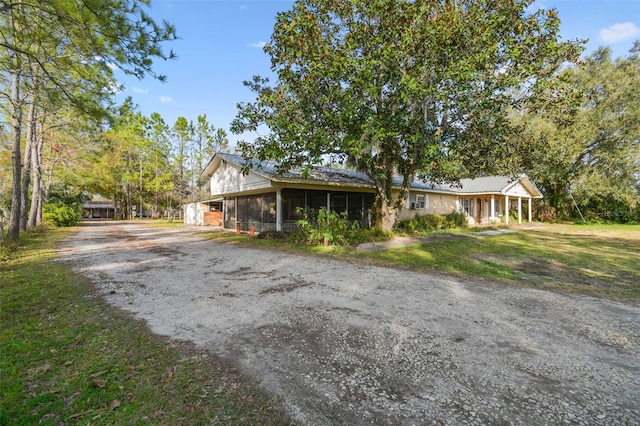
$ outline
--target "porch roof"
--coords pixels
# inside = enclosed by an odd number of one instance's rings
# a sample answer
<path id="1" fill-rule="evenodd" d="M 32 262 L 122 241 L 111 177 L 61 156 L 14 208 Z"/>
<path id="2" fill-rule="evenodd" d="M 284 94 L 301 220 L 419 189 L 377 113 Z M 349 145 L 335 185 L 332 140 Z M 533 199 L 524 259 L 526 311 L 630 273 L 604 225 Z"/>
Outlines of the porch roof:
<path id="1" fill-rule="evenodd" d="M 542 194 L 536 186 L 530 181 L 526 175 L 522 174 L 517 176 L 492 176 L 480 177 L 473 179 L 461 179 L 461 191 L 465 194 L 492 194 L 507 195 L 509 191 L 515 187 L 518 183 L 522 185 L 533 198 L 542 198 Z"/>
<path id="2" fill-rule="evenodd" d="M 115 202 L 111 201 L 88 201 L 83 204 L 83 208 L 90 209 L 97 209 L 101 208 L 106 209 L 114 209 L 115 207 Z"/>

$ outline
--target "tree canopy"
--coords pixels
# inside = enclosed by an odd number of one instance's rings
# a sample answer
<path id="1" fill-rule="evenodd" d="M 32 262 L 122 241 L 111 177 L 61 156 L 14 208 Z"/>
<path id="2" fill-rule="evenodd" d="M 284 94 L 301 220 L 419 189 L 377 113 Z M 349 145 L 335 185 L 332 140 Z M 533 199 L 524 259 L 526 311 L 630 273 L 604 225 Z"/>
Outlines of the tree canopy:
<path id="1" fill-rule="evenodd" d="M 530 174 L 543 191 L 547 201 L 561 217 L 566 216 L 574 202 L 584 210 L 598 216 L 629 213 L 640 204 L 640 123 L 637 119 L 640 115 L 640 42 L 636 42 L 636 46 L 627 57 L 612 59 L 610 48 L 602 47 L 574 66 L 564 71 L 564 77 L 574 93 L 575 106 L 561 101 L 526 111 L 515 120 L 523 127 L 520 137 L 533 151 Z"/>
<path id="2" fill-rule="evenodd" d="M 225 151 L 228 147 L 226 132 L 210 124 L 204 114 L 197 117 L 196 124 L 184 117 L 178 117 L 173 126 L 169 126 L 158 113 L 152 113 L 149 118 L 137 111 L 129 111 L 124 113 L 110 129 L 97 135 L 93 146 L 84 155 L 80 155 L 77 166 L 80 175 L 75 184 L 92 193 L 96 193 L 116 202 L 119 217 L 129 218 L 135 205 L 135 212 L 139 214 L 145 213 L 154 218 L 162 216 L 163 212 L 169 215 L 184 203 L 204 199 L 206 195 L 198 178 L 205 164 L 216 151 Z"/>
<path id="3" fill-rule="evenodd" d="M 270 43 L 266 45 L 277 80 L 272 86 L 267 78 L 257 76 L 245 83 L 257 96 L 254 102 L 239 105 L 232 129 L 236 133 L 255 131 L 265 124 L 271 132 L 250 143 L 240 143 L 239 147 L 247 158 L 280 160 L 282 170 L 321 162 L 328 154 L 367 174 L 377 188 L 376 228 L 389 232 L 405 201 L 408 187 L 416 175 L 435 181 L 452 181 L 514 166 L 510 159 L 519 154 L 508 115 L 542 94 L 555 82 L 556 72 L 565 63 L 575 61 L 581 50 L 579 42 L 559 41 L 559 19 L 555 10 L 540 10 L 532 14 L 526 13 L 531 1 L 495 0 L 341 0 L 297 0 L 289 11 L 278 14 Z M 404 181 L 395 193 L 391 182 L 394 175 L 401 175 Z"/>
<path id="4" fill-rule="evenodd" d="M 161 79 L 165 78 L 153 71 L 153 59 L 173 59 L 173 52 L 165 53 L 161 43 L 175 39 L 175 29 L 166 22 L 159 24 L 153 21 L 145 11 L 149 0 L 85 0 L 81 2 L 58 0 L 32 2 L 14 0 L 1 2 L 0 27 L 0 45 L 4 48 L 0 56 L 0 76 L 2 80 L 1 108 L 10 121 L 12 152 L 12 197 L 8 233 L 10 238 L 17 237 L 24 217 L 29 170 L 23 175 L 21 145 L 25 108 L 29 109 L 26 128 L 28 132 L 34 128 L 39 109 L 55 110 L 71 108 L 78 114 L 98 120 L 108 116 L 111 99 L 116 86 L 112 68 L 116 67 L 124 72 L 141 78 L 146 75 Z M 32 132 L 28 134 L 27 149 L 29 153 L 36 152 L 37 136 Z M 31 160 L 37 161 L 39 155 L 30 155 Z M 32 170 L 38 170 L 41 166 L 35 163 Z"/>

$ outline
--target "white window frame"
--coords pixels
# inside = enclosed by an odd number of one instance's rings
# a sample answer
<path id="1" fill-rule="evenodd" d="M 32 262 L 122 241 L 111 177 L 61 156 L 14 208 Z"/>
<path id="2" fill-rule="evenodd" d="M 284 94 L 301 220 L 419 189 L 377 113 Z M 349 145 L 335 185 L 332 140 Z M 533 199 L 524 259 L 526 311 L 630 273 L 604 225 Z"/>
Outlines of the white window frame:
<path id="1" fill-rule="evenodd" d="M 466 213 L 468 217 L 469 216 L 474 216 L 475 212 L 475 198 L 462 198 L 461 197 L 460 202 L 461 211 Z"/>
<path id="2" fill-rule="evenodd" d="M 424 209 L 429 208 L 427 204 L 428 200 L 427 194 L 422 194 L 410 193 L 409 198 L 408 207 L 413 210 L 416 209 Z"/>

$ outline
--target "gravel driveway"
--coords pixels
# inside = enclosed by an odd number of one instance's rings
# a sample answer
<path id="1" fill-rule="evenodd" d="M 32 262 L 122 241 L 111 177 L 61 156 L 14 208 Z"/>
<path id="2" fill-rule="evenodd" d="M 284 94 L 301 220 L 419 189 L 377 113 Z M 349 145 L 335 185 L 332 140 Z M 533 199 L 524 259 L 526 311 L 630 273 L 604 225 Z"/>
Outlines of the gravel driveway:
<path id="1" fill-rule="evenodd" d="M 282 396 L 292 417 L 300 424 L 316 425 L 507 424 L 640 424 L 640 306 L 585 297 L 509 287 L 484 281 L 472 282 L 441 275 L 367 266 L 308 256 L 298 256 L 207 241 L 196 228 L 158 228 L 139 223 L 97 222 L 87 223 L 61 245 L 60 254 L 78 271 L 92 278 L 107 301 L 146 320 L 155 333 L 192 341 L 228 360 L 271 391 Z"/>

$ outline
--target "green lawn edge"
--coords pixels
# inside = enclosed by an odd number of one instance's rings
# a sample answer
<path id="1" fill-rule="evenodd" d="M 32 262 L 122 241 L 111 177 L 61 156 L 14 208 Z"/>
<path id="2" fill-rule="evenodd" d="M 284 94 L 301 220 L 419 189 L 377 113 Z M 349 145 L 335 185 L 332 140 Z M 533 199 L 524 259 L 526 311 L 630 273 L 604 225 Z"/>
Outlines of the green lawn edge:
<path id="1" fill-rule="evenodd" d="M 4 248 L 0 262 L 0 425 L 59 424 L 270 425 L 292 424 L 278 399 L 262 391 L 259 386 L 210 353 L 196 348 L 190 343 L 170 339 L 152 334 L 144 322 L 109 305 L 97 295 L 91 283 L 85 278 L 73 273 L 68 265 L 56 260 L 55 243 L 74 230 L 64 229 L 28 233 L 10 249 Z"/>
<path id="2" fill-rule="evenodd" d="M 455 229 L 436 234 L 411 245 L 374 251 L 361 251 L 353 247 L 331 246 L 327 247 L 313 246 L 284 241 L 264 240 L 244 234 L 238 235 L 225 231 L 199 230 L 213 242 L 236 244 L 297 254 L 329 257 L 364 264 L 450 275 L 466 280 L 499 283 L 505 285 L 585 295 L 619 301 L 640 302 L 640 225 L 585 225 L 563 224 L 534 224 L 530 227 L 500 228 L 512 232 L 496 235 L 477 236 L 482 229 Z"/>

